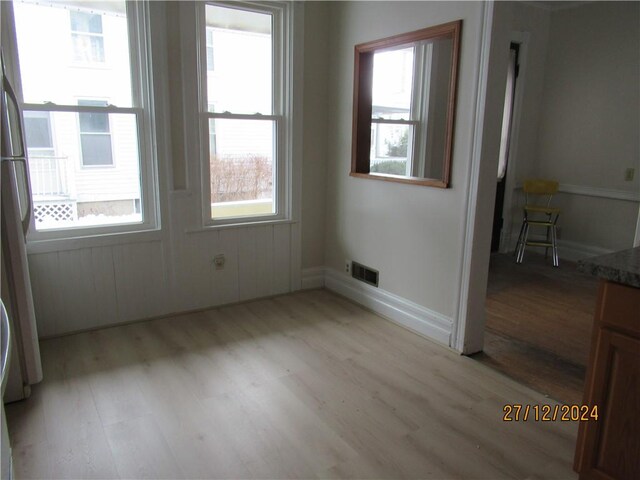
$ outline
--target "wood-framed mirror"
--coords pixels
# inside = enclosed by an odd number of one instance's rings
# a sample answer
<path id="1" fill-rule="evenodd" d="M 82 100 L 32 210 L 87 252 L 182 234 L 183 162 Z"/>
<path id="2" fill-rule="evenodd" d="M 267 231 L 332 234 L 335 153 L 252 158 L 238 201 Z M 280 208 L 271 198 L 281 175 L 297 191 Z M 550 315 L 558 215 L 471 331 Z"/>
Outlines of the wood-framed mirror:
<path id="1" fill-rule="evenodd" d="M 355 46 L 355 64 L 351 176 L 372 179 L 446 188 L 450 187 L 450 179 L 460 40 L 462 20 L 444 24 L 361 44 Z"/>

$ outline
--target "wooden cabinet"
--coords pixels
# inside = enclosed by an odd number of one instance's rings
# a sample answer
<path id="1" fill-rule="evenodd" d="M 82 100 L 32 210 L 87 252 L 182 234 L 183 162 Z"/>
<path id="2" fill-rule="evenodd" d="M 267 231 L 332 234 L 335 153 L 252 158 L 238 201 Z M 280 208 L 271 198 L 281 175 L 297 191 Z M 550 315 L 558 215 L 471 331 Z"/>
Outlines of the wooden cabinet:
<path id="1" fill-rule="evenodd" d="M 607 281 L 601 280 L 592 337 L 592 343 L 585 386 L 584 405 L 598 405 L 599 419 L 580 423 L 574 464 L 574 468 L 580 475 L 580 479 L 640 479 L 640 289 Z"/>

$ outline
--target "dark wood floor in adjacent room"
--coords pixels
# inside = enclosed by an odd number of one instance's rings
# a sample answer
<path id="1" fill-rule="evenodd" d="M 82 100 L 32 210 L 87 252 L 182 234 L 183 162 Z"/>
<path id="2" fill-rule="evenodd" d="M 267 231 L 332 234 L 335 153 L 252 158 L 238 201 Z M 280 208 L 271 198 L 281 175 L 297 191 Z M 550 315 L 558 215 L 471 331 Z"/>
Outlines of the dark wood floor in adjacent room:
<path id="1" fill-rule="evenodd" d="M 577 272 L 576 263 L 561 261 L 558 268 L 552 267 L 550 258 L 527 252 L 524 264 L 516 264 L 512 255 L 496 254 L 491 257 L 487 300 L 486 304 L 487 320 L 484 352 L 473 357 L 484 363 L 552 398 L 565 403 L 581 403 L 597 292 L 597 278 Z"/>

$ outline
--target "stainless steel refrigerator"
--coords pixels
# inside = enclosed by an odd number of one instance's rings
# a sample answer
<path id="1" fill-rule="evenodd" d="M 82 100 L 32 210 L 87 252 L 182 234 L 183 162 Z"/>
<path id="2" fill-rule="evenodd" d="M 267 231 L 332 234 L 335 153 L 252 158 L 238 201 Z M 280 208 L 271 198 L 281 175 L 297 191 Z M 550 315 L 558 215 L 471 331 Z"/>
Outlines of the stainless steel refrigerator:
<path id="1" fill-rule="evenodd" d="M 1 138 L 0 186 L 1 194 L 1 264 L 0 268 L 1 282 L 0 296 L 6 308 L 11 336 L 11 351 L 4 395 L 4 403 L 22 399 L 30 396 L 30 386 L 42 380 L 42 370 L 35 315 L 27 257 L 26 238 L 32 212 L 26 148 L 22 118 L 15 92 L 11 84 L 11 71 L 3 53 L 0 53 L 2 59 Z"/>

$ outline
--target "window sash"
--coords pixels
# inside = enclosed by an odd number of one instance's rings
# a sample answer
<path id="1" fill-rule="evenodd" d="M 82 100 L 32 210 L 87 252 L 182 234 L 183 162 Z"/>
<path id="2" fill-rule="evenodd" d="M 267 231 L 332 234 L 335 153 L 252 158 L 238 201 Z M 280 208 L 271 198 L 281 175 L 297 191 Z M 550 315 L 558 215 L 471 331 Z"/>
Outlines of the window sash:
<path id="1" fill-rule="evenodd" d="M 119 113 L 135 115 L 139 162 L 142 222 L 136 223 L 67 227 L 58 229 L 36 230 L 33 215 L 29 232 L 29 241 L 63 241 L 76 238 L 90 238 L 98 235 L 129 234 L 151 230 L 158 226 L 157 183 L 157 169 L 153 147 L 154 127 L 151 112 L 152 95 L 150 77 L 151 67 L 147 60 L 150 38 L 149 23 L 149 7 L 147 2 L 137 2 L 127 1 L 126 13 L 129 39 L 129 53 L 131 80 L 131 107 L 120 107 L 112 105 L 100 106 L 84 106 L 72 104 L 36 103 L 27 103 L 23 102 L 20 76 L 22 72 L 16 72 L 18 98 L 22 111 L 88 113 Z M 17 64 L 18 52 L 15 27 L 11 24 L 10 33 L 14 38 L 14 47 L 8 54 L 13 57 L 13 63 Z M 105 35 L 72 31 L 80 35 L 103 37 Z"/>
<path id="2" fill-rule="evenodd" d="M 74 62 L 105 63 L 104 35 L 102 16 L 85 12 L 78 12 L 70 11 L 71 32 Z M 74 28 L 74 19 L 74 15 L 81 15 L 89 17 L 94 16 L 99 17 L 99 31 L 91 31 L 91 20 L 87 19 L 86 23 L 87 29 L 85 30 Z M 79 22 L 75 27 L 82 26 L 82 22 Z"/>
<path id="3" fill-rule="evenodd" d="M 289 46 L 287 41 L 285 29 L 288 12 L 284 4 L 280 5 L 273 3 L 269 4 L 224 2 L 204 2 L 197 7 L 198 41 L 199 48 L 198 63 L 200 86 L 199 90 L 200 100 L 200 143 L 202 163 L 202 217 L 204 226 L 217 226 L 280 220 L 286 219 L 290 212 L 289 202 L 291 185 L 288 179 L 290 168 L 286 145 L 287 141 L 287 120 L 284 113 L 286 109 L 285 78 L 285 70 L 288 65 Z M 207 84 L 207 64 L 206 5 L 212 5 L 272 15 L 271 47 L 272 51 L 272 114 L 243 114 L 226 111 L 218 113 L 208 111 Z M 211 173 L 209 163 L 209 120 L 217 118 L 227 119 L 270 120 L 275 121 L 274 156 L 273 162 L 274 174 L 274 209 L 275 213 L 217 219 L 211 218 Z"/>

